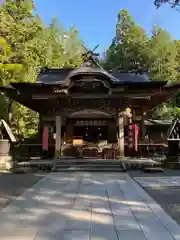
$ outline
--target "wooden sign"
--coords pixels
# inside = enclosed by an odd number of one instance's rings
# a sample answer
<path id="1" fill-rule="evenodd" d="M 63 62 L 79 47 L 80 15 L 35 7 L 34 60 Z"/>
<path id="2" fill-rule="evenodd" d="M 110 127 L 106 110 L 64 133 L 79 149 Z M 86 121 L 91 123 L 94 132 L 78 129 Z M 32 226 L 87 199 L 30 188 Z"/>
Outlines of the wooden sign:
<path id="1" fill-rule="evenodd" d="M 77 120 L 75 124 L 77 126 L 103 126 L 107 125 L 107 121 L 105 120 Z"/>
<path id="2" fill-rule="evenodd" d="M 131 149 L 133 148 L 133 129 L 132 120 L 132 116 L 131 109 L 129 108 L 126 109 L 127 118 L 128 132 L 128 148 Z"/>

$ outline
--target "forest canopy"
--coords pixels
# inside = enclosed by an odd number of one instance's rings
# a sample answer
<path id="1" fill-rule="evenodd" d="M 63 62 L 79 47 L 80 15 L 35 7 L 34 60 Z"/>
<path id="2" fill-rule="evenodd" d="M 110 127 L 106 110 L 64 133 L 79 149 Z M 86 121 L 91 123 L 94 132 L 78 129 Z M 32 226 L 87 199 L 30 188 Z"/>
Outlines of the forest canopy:
<path id="1" fill-rule="evenodd" d="M 152 30 L 151 35 L 148 35 L 144 29 L 135 22 L 133 18 L 126 9 L 122 9 L 119 13 L 117 18 L 116 29 L 115 35 L 111 45 L 107 50 L 104 61 L 104 66 L 108 68 L 118 68 L 127 71 L 132 71 L 145 72 L 149 75 L 152 80 L 168 80 L 169 83 L 174 83 L 179 81 L 180 73 L 180 40 L 174 40 L 169 33 L 158 25 L 152 26 Z M 176 105 L 177 98 L 171 99 L 168 103 L 164 103 L 153 110 L 150 117 L 155 118 L 162 118 L 160 119 L 178 117 L 180 112 Z"/>
<path id="2" fill-rule="evenodd" d="M 21 1 L 6 0 L 0 8 L 0 85 L 6 85 L 13 81 L 17 81 L 34 82 L 40 69 L 45 66 L 54 68 L 67 67 L 78 67 L 82 61 L 81 54 L 83 52 L 82 41 L 79 37 L 79 31 L 74 25 L 67 29 L 58 22 L 57 18 L 53 18 L 49 25 L 45 24 L 38 14 L 35 13 L 35 7 L 32 0 L 19 0 Z M 127 10 L 123 9 L 119 12 L 116 27 L 116 31 L 112 43 L 107 50 L 102 63 L 106 68 L 120 68 L 127 71 L 137 69 L 148 73 L 153 80 L 168 80 L 170 83 L 179 81 L 180 51 L 180 41 L 172 38 L 169 33 L 159 26 L 152 26 L 152 33 L 150 37 L 142 27 L 137 24 Z M 12 110 L 12 125 L 16 134 L 21 137 L 27 137 L 35 133 L 38 127 L 38 114 L 23 106 L 13 101 Z M 159 107 L 152 112 L 152 117 L 157 118 L 170 118 L 179 116 L 179 110 L 175 103 L 175 98 Z M 8 110 L 9 99 L 4 96 L 0 96 L 0 117 L 8 120 Z"/>
<path id="3" fill-rule="evenodd" d="M 0 7 L 0 84 L 3 85 L 8 84 L 13 81 L 17 81 L 34 82 L 40 69 L 45 66 L 57 68 L 69 66 L 74 67 L 78 66 L 81 62 L 82 42 L 78 35 L 79 33 L 77 29 L 73 26 L 67 29 L 60 25 L 57 19 L 53 18 L 50 24 L 46 25 L 38 15 L 33 13 L 35 7 L 33 1 L 29 0 L 22 0 L 18 1 L 6 0 Z M 14 102 L 12 108 L 13 121 L 14 130 L 18 131 L 18 135 L 25 137 L 35 133 L 37 131 L 38 123 L 38 114 L 23 106 Z M 8 99 L 3 96 L 0 96 L 0 118 L 8 119 Z"/>

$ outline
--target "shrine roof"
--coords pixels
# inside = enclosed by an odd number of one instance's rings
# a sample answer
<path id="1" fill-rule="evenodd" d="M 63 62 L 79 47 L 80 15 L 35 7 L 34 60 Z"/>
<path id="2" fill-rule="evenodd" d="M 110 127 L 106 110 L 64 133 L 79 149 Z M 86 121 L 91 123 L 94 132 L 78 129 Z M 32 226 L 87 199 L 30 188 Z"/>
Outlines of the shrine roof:
<path id="1" fill-rule="evenodd" d="M 152 119 L 148 119 L 144 121 L 144 124 L 148 126 L 156 125 L 154 126 L 158 125 L 156 126 L 162 125 L 166 126 L 171 124 L 172 122 L 172 120 L 158 120 Z"/>
<path id="2" fill-rule="evenodd" d="M 42 69 L 39 74 L 35 83 L 25 82 L 12 82 L 10 86 L 0 86 L 0 92 L 4 93 L 14 100 L 38 112 L 42 111 L 46 111 L 53 108 L 56 100 L 62 97 L 64 101 L 68 100 L 68 96 L 77 96 L 81 98 L 83 93 L 83 97 L 90 93 L 92 99 L 92 94 L 98 98 L 103 96 L 107 97 L 111 96 L 111 102 L 115 99 L 127 99 L 127 101 L 135 101 L 140 106 L 142 101 L 147 110 L 149 110 L 171 97 L 180 89 L 180 84 L 174 84 L 170 85 L 165 81 L 151 81 L 146 73 L 138 72 L 123 72 L 119 69 L 114 69 L 110 70 L 104 69 L 100 66 L 98 61 L 94 58 L 92 52 L 88 52 L 82 56 L 84 60 L 82 64 L 79 68 L 58 68 L 60 69 L 46 68 Z"/>
<path id="3" fill-rule="evenodd" d="M 146 73 L 140 73 L 142 74 L 130 72 L 121 72 L 121 71 L 117 69 L 118 70 L 107 71 L 103 69 L 88 67 L 80 67 L 82 68 L 75 69 L 71 68 L 51 69 L 46 69 L 43 71 L 41 71 L 36 81 L 36 83 L 52 84 L 65 84 L 70 78 L 75 77 L 78 75 L 87 74 L 89 74 L 93 76 L 100 75 L 106 77 L 104 78 L 108 78 L 115 84 L 123 83 L 127 83 L 150 82 L 151 81 Z"/>

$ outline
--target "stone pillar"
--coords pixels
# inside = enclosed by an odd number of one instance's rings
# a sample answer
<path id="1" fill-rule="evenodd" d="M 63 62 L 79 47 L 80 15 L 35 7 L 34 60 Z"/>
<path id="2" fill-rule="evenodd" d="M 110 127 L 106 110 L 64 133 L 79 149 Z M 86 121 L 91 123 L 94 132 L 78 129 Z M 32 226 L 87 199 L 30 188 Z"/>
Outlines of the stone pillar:
<path id="1" fill-rule="evenodd" d="M 56 118 L 56 134 L 55 149 L 55 157 L 60 157 L 61 155 L 61 131 L 62 123 L 62 119 L 60 115 L 57 115 Z"/>
<path id="2" fill-rule="evenodd" d="M 125 114 L 121 113 L 118 115 L 118 119 L 119 135 L 119 142 L 118 146 L 119 144 L 119 149 L 120 157 L 124 157 L 124 115 Z"/>

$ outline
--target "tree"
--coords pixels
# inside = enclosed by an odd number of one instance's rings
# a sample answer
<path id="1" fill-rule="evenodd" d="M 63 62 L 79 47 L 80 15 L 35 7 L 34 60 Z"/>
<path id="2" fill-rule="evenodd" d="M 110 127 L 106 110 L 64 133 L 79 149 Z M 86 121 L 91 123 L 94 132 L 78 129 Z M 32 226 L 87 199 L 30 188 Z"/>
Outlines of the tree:
<path id="1" fill-rule="evenodd" d="M 22 66 L 21 64 L 9 63 L 11 61 L 9 61 L 13 55 L 11 50 L 11 46 L 7 43 L 6 39 L 2 37 L 0 37 L 0 85 L 6 85 L 9 80 L 13 78 L 15 74 L 18 75 L 22 68 Z M 10 120 L 11 113 L 8 111 L 9 107 L 8 106 L 10 103 L 10 101 L 6 96 L 2 95 L 0 97 L 0 118 L 4 118 L 6 121 Z"/>
<path id="2" fill-rule="evenodd" d="M 60 28 L 58 24 L 57 19 L 53 19 L 51 24 L 47 26 L 42 22 L 39 16 L 33 13 L 34 7 L 33 1 L 29 0 L 6 0 L 0 8 L 0 26 L 1 24 L 0 34 L 3 38 L 4 43 L 7 49 L 0 56 L 1 69 L 0 70 L 2 84 L 8 84 L 12 81 L 22 81 L 33 82 L 36 80 L 37 74 L 41 68 L 46 66 L 51 67 L 57 67 L 70 66 L 75 67 L 81 63 L 81 59 L 80 54 L 82 50 L 80 39 L 78 37 L 78 31 L 73 27 L 67 30 L 62 27 Z M 13 118 L 15 123 L 21 123 L 22 134 L 25 136 L 31 132 L 29 128 L 32 122 L 37 122 L 37 115 L 28 109 L 16 103 L 13 103 Z M 22 65 L 21 69 L 17 68 Z"/>
<path id="3" fill-rule="evenodd" d="M 43 30 L 43 25 L 40 19 L 37 15 L 33 15 L 33 11 L 34 7 L 32 0 L 21 0 L 19 1 L 7 0 L 0 9 L 0 22 L 1 26 L 0 35 L 4 37 L 10 46 L 13 53 L 12 57 L 9 59 L 10 63 L 19 63 L 23 65 L 24 69 L 22 76 L 26 71 L 28 67 L 29 61 L 25 53 L 27 44 L 33 39 L 40 34 Z"/>
<path id="4" fill-rule="evenodd" d="M 149 50 L 150 48 L 149 55 L 149 69 L 150 77 L 155 80 L 158 79 L 163 80 L 161 79 L 167 80 L 170 82 L 176 81 L 177 77 L 176 65 L 177 65 L 176 59 L 177 51 L 176 45 L 174 41 L 169 34 L 169 33 L 158 26 L 154 26 L 156 27 L 153 27 L 151 40 L 149 42 Z"/>
<path id="5" fill-rule="evenodd" d="M 123 69 L 124 70 L 137 70 L 148 71 L 151 78 L 155 80 L 156 79 L 166 79 L 171 82 L 177 80 L 176 61 L 176 56 L 177 52 L 176 45 L 174 41 L 171 37 L 168 32 L 162 29 L 158 26 L 154 26 L 152 32 L 152 36 L 153 37 L 149 38 L 143 29 L 135 23 L 133 19 L 126 10 L 121 10 L 118 15 L 118 19 L 116 27 L 116 35 L 112 43 L 107 52 L 105 60 L 105 65 L 111 67 L 115 66 Z"/>
<path id="6" fill-rule="evenodd" d="M 38 16 L 34 16 L 32 12 L 34 7 L 32 1 L 29 0 L 21 1 L 6 0 L 0 8 L 0 22 L 1 26 L 0 33 L 4 40 L 4 50 L 3 57 L 1 63 L 1 72 L 0 70 L 1 78 L 1 84 L 8 84 L 12 81 L 20 81 L 24 80 L 24 75 L 27 71 L 29 66 L 28 67 L 29 62 L 26 53 L 26 46 L 29 41 L 37 36 L 39 32 L 43 30 L 43 26 Z M 15 113 L 13 118 L 14 122 L 19 111 L 24 117 L 25 112 L 21 112 L 21 110 L 15 102 L 12 107 L 6 108 Z M 3 106 L 7 105 L 5 101 Z M 10 111 L 8 114 L 10 117 L 11 115 Z M 7 104 L 9 105 L 12 100 Z"/>
<path id="7" fill-rule="evenodd" d="M 13 78 L 15 74 L 17 74 L 21 71 L 23 67 L 22 64 L 15 63 L 11 62 L 11 58 L 13 57 L 13 53 L 11 47 L 8 43 L 4 37 L 0 37 L 0 82 L 1 80 L 0 84 L 3 85 L 7 84 L 8 78 Z"/>
<path id="8" fill-rule="evenodd" d="M 116 67 L 117 68 L 121 68 L 126 71 L 131 71 L 136 70 L 147 71 L 149 75 L 152 80 L 168 80 L 169 82 L 173 82 L 178 81 L 179 77 L 178 69 L 180 64 L 180 45 L 178 41 L 174 41 L 171 37 L 168 32 L 164 30 L 159 26 L 154 26 L 152 30 L 152 36 L 148 37 L 143 29 L 135 23 L 133 19 L 126 10 L 121 10 L 118 15 L 118 19 L 116 27 L 116 35 L 112 43 L 107 51 L 106 56 L 104 62 L 105 67 L 110 68 Z M 167 103 L 161 105 L 154 109 L 153 116 L 157 118 L 160 114 L 163 117 L 174 116 L 179 114 L 173 99 Z"/>
<path id="9" fill-rule="evenodd" d="M 121 68 L 125 70 L 144 69 L 147 68 L 145 59 L 148 57 L 148 44 L 149 40 L 144 30 L 134 22 L 133 18 L 129 15 L 128 11 L 123 9 L 118 15 L 118 18 L 116 26 L 116 35 L 112 43 L 107 52 L 106 57 L 106 66 L 112 67 L 116 67 Z"/>

